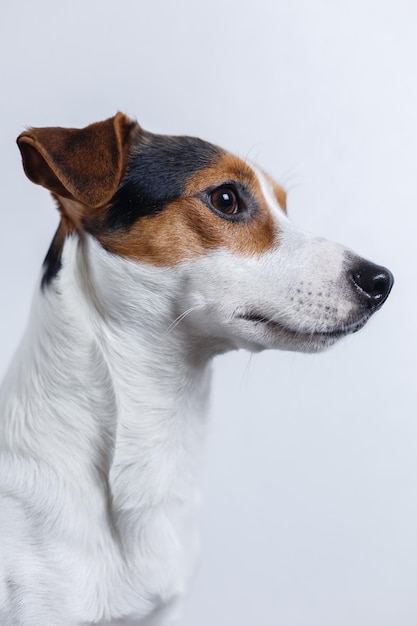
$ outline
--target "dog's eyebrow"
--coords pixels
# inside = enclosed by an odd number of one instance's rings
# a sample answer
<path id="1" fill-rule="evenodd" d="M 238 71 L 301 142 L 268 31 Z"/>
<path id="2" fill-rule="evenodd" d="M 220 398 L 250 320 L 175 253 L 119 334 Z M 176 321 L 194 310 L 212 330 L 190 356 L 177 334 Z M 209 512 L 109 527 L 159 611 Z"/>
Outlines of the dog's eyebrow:
<path id="1" fill-rule="evenodd" d="M 111 202 L 104 221 L 101 225 L 104 229 L 112 230 L 122 228 L 129 228 L 134 222 L 142 217 L 154 214 L 162 210 L 167 204 L 180 196 L 184 190 L 189 179 L 196 172 L 207 167 L 221 157 L 224 152 L 221 148 L 197 138 L 182 136 L 169 136 L 159 135 L 143 131 L 140 137 L 139 143 L 134 146 L 129 160 L 127 172 Z"/>

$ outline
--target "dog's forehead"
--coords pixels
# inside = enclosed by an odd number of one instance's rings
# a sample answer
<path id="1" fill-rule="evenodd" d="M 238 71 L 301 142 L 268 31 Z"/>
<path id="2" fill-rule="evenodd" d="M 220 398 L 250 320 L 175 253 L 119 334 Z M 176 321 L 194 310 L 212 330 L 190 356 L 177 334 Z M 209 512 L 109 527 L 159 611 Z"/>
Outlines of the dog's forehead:
<path id="1" fill-rule="evenodd" d="M 138 219 L 147 215 L 151 215 L 163 209 L 165 205 L 182 195 L 187 185 L 195 173 L 208 167 L 220 159 L 224 152 L 221 148 L 195 137 L 159 135 L 142 130 L 139 138 L 132 146 L 127 171 L 110 205 L 107 217 L 108 226 L 119 227 L 129 227 Z"/>

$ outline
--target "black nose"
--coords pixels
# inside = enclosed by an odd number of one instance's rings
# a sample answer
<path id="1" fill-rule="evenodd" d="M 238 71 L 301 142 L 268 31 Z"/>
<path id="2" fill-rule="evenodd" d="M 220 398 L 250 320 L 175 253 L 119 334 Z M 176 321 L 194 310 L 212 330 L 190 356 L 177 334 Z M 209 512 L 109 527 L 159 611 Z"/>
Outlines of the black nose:
<path id="1" fill-rule="evenodd" d="M 382 305 L 387 298 L 390 292 L 394 282 L 393 274 L 384 267 L 376 265 L 367 261 L 363 261 L 360 265 L 357 265 L 351 275 L 355 285 L 359 290 L 364 300 L 371 309 L 375 309 Z"/>

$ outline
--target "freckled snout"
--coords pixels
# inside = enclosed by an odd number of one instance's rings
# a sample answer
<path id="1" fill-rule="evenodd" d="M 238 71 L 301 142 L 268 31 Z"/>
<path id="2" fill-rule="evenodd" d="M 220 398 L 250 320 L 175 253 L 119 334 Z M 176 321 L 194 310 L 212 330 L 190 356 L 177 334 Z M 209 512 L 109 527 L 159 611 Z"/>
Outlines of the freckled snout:
<path id="1" fill-rule="evenodd" d="M 354 268 L 351 272 L 351 278 L 363 304 L 373 311 L 380 307 L 384 303 L 388 296 L 394 283 L 394 279 L 392 274 L 387 268 L 374 264 L 370 262 L 361 260 Z"/>

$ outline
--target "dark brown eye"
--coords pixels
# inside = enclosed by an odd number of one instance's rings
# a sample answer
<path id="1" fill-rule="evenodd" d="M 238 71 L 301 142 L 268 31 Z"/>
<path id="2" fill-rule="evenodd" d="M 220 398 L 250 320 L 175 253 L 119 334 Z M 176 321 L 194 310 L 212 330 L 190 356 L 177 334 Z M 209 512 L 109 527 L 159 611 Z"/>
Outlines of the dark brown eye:
<path id="1" fill-rule="evenodd" d="M 233 215 L 239 212 L 239 207 L 238 200 L 236 192 L 229 187 L 219 187 L 212 192 L 209 197 L 210 202 L 213 207 L 217 210 L 225 214 L 229 215 Z"/>

